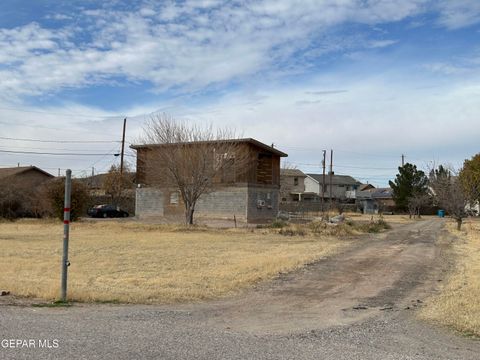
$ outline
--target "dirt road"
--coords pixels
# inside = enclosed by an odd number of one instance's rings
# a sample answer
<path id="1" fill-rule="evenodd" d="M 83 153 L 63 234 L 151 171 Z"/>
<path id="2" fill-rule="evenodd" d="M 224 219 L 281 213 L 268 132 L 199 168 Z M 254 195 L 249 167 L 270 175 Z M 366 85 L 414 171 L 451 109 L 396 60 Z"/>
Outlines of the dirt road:
<path id="1" fill-rule="evenodd" d="M 380 311 L 397 310 L 420 305 L 425 292 L 430 291 L 444 264 L 438 262 L 440 248 L 434 244 L 443 223 L 437 221 L 428 221 L 398 227 L 387 234 L 358 241 L 358 245 L 339 255 L 311 265 L 301 271 L 279 277 L 276 281 L 268 283 L 240 297 L 206 305 L 203 310 L 208 316 L 212 323 L 225 323 L 232 327 L 256 333 L 272 332 L 277 333 L 286 333 L 299 332 L 310 329 L 326 328 L 330 326 L 351 324 L 376 314 Z"/>
<path id="2" fill-rule="evenodd" d="M 448 266 L 441 256 L 441 245 L 438 241 L 443 223 L 440 219 L 399 226 L 385 234 L 359 239 L 357 245 L 329 259 L 317 262 L 300 271 L 285 275 L 233 298 L 201 304 L 176 306 L 134 306 L 78 305 L 71 308 L 36 308 L 5 305 L 0 307 L 0 339 L 58 339 L 59 347 L 50 349 L 0 349 L 0 358 L 46 358 L 131 359 L 135 358 L 190 359 L 464 359 L 480 359 L 480 342 L 459 336 L 450 331 L 419 322 L 414 318 L 414 309 L 423 305 L 426 295 L 432 292 Z"/>

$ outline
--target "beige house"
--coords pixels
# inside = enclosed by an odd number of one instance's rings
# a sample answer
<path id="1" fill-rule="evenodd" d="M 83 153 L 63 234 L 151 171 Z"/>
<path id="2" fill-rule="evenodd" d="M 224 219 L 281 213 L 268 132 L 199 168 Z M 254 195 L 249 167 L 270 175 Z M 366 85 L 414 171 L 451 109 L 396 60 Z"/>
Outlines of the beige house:
<path id="1" fill-rule="evenodd" d="M 22 167 L 0 168 L 0 183 L 2 186 L 9 185 L 15 186 L 17 188 L 22 188 L 31 190 L 34 189 L 46 181 L 51 179 L 55 176 L 37 167 L 33 166 L 25 166 L 27 167 Z"/>
<path id="2" fill-rule="evenodd" d="M 305 179 L 307 176 L 301 170 L 295 169 L 280 169 L 280 201 L 283 202 L 299 201 L 303 201 L 303 196 L 305 192 Z"/>

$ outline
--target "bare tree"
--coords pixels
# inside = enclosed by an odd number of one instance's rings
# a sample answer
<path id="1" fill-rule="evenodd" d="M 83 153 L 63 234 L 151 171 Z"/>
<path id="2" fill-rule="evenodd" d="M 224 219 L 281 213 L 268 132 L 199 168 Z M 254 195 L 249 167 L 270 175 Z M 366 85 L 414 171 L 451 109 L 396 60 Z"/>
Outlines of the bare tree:
<path id="1" fill-rule="evenodd" d="M 200 197 L 212 191 L 218 186 L 234 183 L 237 177 L 246 171 L 246 164 L 251 163 L 250 153 L 243 147 L 233 131 L 228 129 L 222 129 L 214 130 L 211 125 L 204 127 L 182 121 L 178 121 L 166 114 L 153 116 L 145 126 L 143 134 L 140 140 L 148 149 L 147 160 L 144 164 L 139 163 L 137 171 L 147 172 L 152 181 L 151 185 L 166 189 L 170 188 L 179 191 L 185 207 L 185 220 L 187 224 L 193 224 L 195 208 Z"/>
<path id="2" fill-rule="evenodd" d="M 450 216 L 456 220 L 457 224 L 457 230 L 460 230 L 463 222 L 463 219 L 467 217 L 466 207 L 469 201 L 468 197 L 458 177 L 453 170 L 440 166 L 438 170 L 432 170 L 430 173 L 430 185 L 433 191 L 435 201 L 440 206 L 445 209 Z"/>
<path id="3" fill-rule="evenodd" d="M 108 173 L 104 177 L 102 184 L 102 188 L 104 189 L 106 195 L 110 196 L 112 204 L 118 205 L 119 201 L 125 196 L 126 190 L 133 188 L 134 185 L 131 172 L 129 171 L 128 166 L 124 166 L 124 172 L 122 173 L 120 169 L 120 166 L 112 165 Z"/>
<path id="4" fill-rule="evenodd" d="M 411 218 L 417 216 L 419 219 L 421 215 L 421 209 L 431 203 L 431 197 L 429 194 L 423 193 L 417 193 L 416 191 L 413 195 L 407 198 L 408 202 L 408 206 L 409 216 Z"/>

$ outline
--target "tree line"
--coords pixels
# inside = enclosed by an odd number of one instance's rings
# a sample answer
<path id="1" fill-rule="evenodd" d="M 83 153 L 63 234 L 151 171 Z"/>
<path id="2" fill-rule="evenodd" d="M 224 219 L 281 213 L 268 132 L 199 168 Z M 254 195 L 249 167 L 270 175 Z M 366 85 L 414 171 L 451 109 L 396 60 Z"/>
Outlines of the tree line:
<path id="1" fill-rule="evenodd" d="M 411 217 L 420 216 L 421 209 L 428 206 L 436 206 L 447 211 L 445 212 L 457 221 L 457 229 L 460 230 L 464 218 L 465 218 L 473 212 L 472 208 L 479 203 L 480 199 L 480 153 L 474 156 L 470 159 L 465 160 L 462 168 L 458 172 L 448 166 L 441 165 L 436 168 L 432 168 L 427 175 L 424 171 L 417 169 L 416 165 L 407 163 L 399 168 L 395 180 L 388 182 L 393 191 L 393 198 L 397 207 L 401 211 L 408 211 Z"/>

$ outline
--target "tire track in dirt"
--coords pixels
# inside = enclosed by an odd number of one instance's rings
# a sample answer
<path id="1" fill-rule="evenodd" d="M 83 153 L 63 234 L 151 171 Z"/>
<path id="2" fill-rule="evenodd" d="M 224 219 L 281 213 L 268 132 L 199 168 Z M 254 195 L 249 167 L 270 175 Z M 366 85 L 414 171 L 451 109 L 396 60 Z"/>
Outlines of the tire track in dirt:
<path id="1" fill-rule="evenodd" d="M 399 226 L 385 234 L 360 238 L 357 245 L 328 259 L 318 261 L 299 271 L 281 276 L 275 280 L 237 297 L 200 305 L 196 312 L 212 325 L 218 325 L 254 333 L 289 333 L 355 323 L 374 316 L 383 310 L 403 309 L 411 304 L 412 299 L 421 303 L 419 296 L 427 294 L 440 265 L 436 262 L 439 252 L 434 243 L 441 230 L 444 221 L 430 220 Z"/>

